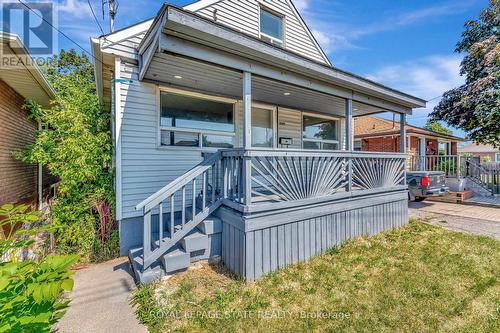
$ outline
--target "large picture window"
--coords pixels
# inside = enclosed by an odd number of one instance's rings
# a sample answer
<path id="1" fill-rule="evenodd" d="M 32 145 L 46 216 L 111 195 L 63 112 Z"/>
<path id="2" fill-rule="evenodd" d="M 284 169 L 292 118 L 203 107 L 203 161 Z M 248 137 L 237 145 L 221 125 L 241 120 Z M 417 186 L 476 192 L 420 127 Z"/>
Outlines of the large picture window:
<path id="1" fill-rule="evenodd" d="M 339 150 L 339 121 L 336 119 L 307 114 L 303 114 L 303 149 L 324 150 Z"/>
<path id="2" fill-rule="evenodd" d="M 234 104 L 212 99 L 164 91 L 160 91 L 161 112 L 160 116 L 161 146 L 175 146 L 207 148 L 230 148 L 234 147 L 235 126 L 234 123 Z"/>

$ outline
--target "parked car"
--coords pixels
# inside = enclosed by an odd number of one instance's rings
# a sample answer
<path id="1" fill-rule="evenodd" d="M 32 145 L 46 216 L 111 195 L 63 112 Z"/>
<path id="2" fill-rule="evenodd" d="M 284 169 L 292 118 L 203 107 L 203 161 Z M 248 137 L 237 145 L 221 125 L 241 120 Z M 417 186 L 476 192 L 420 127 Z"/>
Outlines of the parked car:
<path id="1" fill-rule="evenodd" d="M 449 193 L 449 188 L 447 185 L 446 176 L 444 172 L 440 171 L 416 171 L 414 172 L 407 172 L 406 178 L 409 189 L 409 200 L 419 202 L 424 200 L 429 197 L 443 196 Z"/>

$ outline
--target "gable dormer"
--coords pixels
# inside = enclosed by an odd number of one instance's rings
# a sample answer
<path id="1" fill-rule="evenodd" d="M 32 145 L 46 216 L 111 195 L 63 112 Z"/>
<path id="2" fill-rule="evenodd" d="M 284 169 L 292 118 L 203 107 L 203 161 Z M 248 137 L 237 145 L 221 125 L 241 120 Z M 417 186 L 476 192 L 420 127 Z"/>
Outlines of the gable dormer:
<path id="1" fill-rule="evenodd" d="M 298 12 L 291 0 L 200 0 L 184 8 L 214 21 L 255 37 L 272 44 L 286 49 L 308 58 L 327 65 L 331 65 L 325 54 Z"/>

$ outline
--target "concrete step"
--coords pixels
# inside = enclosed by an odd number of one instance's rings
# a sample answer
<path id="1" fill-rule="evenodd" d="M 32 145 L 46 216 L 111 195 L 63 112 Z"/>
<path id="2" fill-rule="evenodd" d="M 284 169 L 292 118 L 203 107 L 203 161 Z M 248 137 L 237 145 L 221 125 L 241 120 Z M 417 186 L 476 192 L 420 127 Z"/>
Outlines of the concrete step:
<path id="1" fill-rule="evenodd" d="M 217 217 L 213 216 L 210 216 L 207 218 L 202 222 L 198 225 L 198 229 L 203 233 L 207 235 L 212 235 L 218 233 L 222 233 L 223 224 L 221 219 Z"/>
<path id="2" fill-rule="evenodd" d="M 190 254 L 184 250 L 181 246 L 178 245 L 173 248 L 167 253 L 161 257 L 161 261 L 164 269 L 167 274 L 170 274 L 178 271 L 187 269 L 190 264 Z"/>
<path id="3" fill-rule="evenodd" d="M 128 256 L 134 277 L 137 283 L 141 283 L 146 284 L 150 283 L 164 276 L 164 271 L 159 262 L 157 262 L 145 271 L 143 272 L 142 268 L 143 262 L 143 248 L 137 248 L 129 251 L 129 255 Z"/>
<path id="4" fill-rule="evenodd" d="M 209 244 L 209 240 L 207 235 L 199 230 L 200 229 L 195 228 L 195 229 L 180 241 L 180 245 L 184 248 L 187 253 L 195 252 L 208 249 Z"/>

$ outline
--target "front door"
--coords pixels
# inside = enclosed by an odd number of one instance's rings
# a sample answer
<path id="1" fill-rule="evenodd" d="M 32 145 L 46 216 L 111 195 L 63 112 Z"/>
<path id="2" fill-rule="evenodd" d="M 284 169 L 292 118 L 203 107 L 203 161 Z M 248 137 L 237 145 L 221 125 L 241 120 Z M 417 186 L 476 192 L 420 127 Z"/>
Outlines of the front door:
<path id="1" fill-rule="evenodd" d="M 252 129 L 252 147 L 259 148 L 267 148 L 271 149 L 276 147 L 276 107 L 258 104 L 254 104 L 252 108 L 252 117 L 251 121 Z"/>

